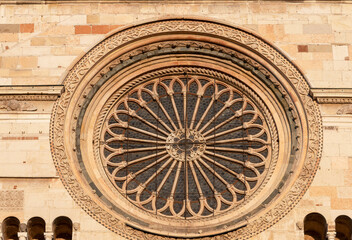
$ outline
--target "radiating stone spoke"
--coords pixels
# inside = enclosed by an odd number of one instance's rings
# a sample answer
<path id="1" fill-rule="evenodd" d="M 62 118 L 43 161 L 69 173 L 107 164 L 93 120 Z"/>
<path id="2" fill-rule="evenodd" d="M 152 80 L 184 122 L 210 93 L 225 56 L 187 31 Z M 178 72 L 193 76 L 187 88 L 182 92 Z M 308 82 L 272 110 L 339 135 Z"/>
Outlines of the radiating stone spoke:
<path id="1" fill-rule="evenodd" d="M 241 125 L 241 126 L 226 130 L 219 133 L 216 133 L 211 135 L 207 137 L 205 137 L 205 139 L 207 142 L 211 139 L 223 136 L 243 129 L 245 128 Z"/>
<path id="2" fill-rule="evenodd" d="M 166 155 L 162 157 L 155 161 L 154 161 L 150 164 L 140 170 L 133 174 L 133 179 L 134 178 L 144 172 L 152 167 L 170 157 L 167 155 Z M 169 161 L 171 161 L 170 158 Z M 131 181 L 132 179 L 132 178 L 130 179 Z"/>
<path id="3" fill-rule="evenodd" d="M 230 85 L 203 76 L 195 77 L 183 75 L 162 78 L 144 83 L 120 99 L 108 114 L 108 121 L 104 124 L 105 130 L 104 140 L 100 144 L 104 157 L 104 164 L 115 187 L 134 205 L 153 214 L 180 219 L 195 219 L 219 214 L 232 208 L 243 202 L 245 198 L 259 187 L 267 168 L 271 155 L 271 136 L 263 116 L 251 99 Z M 245 160 L 236 159 L 241 155 Z"/>
<path id="4" fill-rule="evenodd" d="M 126 153 L 141 152 L 151 151 L 155 151 L 163 149 L 166 149 L 166 146 L 157 146 L 153 147 L 150 147 L 140 148 L 124 149 L 123 152 Z"/>
<path id="5" fill-rule="evenodd" d="M 168 171 L 161 182 L 160 183 L 157 189 L 157 192 L 160 192 L 163 187 L 165 183 L 168 179 L 170 176 L 170 175 L 174 168 L 177 162 L 178 161 L 173 161 L 173 162 Z"/>
<path id="6" fill-rule="evenodd" d="M 126 179 L 124 183 L 123 182 L 122 190 L 126 191 L 124 192 L 130 192 L 128 193 L 135 192 L 134 190 L 130 191 L 132 190 L 127 191 L 127 187 L 129 183 L 133 180 L 139 175 L 146 171 L 152 167 L 170 157 L 167 155 L 166 155 L 162 157 L 148 165 L 142 169 L 135 173 L 130 173 L 130 174 L 126 176 Z M 128 166 L 124 167 L 127 168 L 128 168 Z M 116 180 L 116 177 L 115 178 Z"/>
<path id="7" fill-rule="evenodd" d="M 212 117 L 200 130 L 201 133 L 211 124 L 224 112 L 225 109 L 226 111 L 227 105 L 225 104 L 220 111 L 215 114 L 216 115 Z"/>
<path id="8" fill-rule="evenodd" d="M 128 126 L 128 128 L 137 132 L 147 135 L 152 137 L 161 139 L 166 140 L 166 137 L 161 136 L 157 134 L 151 133 L 147 131 L 131 126 Z M 152 139 L 151 141 L 153 141 Z"/>
<path id="9" fill-rule="evenodd" d="M 214 186 L 204 171 L 200 165 L 199 164 L 197 159 L 195 162 L 194 160 L 194 162 L 202 176 L 210 188 L 213 192 L 213 194 L 216 190 Z"/>
<path id="10" fill-rule="evenodd" d="M 115 163 L 108 161 L 109 159 L 107 159 L 107 164 L 111 166 L 119 166 L 124 165 L 122 166 L 127 167 L 131 165 L 143 162 L 150 159 L 168 153 L 165 151 L 158 151 L 160 152 L 152 153 L 144 157 L 139 158 L 131 160 L 132 161 L 125 161 L 117 163 Z M 113 157 L 117 155 L 119 155 L 119 153 L 112 153 L 111 156 L 109 154 L 109 158 Z"/>
<path id="11" fill-rule="evenodd" d="M 183 128 L 180 117 L 178 111 L 175 101 L 174 96 L 173 94 L 170 94 L 170 97 L 174 111 L 176 117 L 177 123 L 178 121 L 179 127 L 180 129 L 184 129 Z"/>
<path id="12" fill-rule="evenodd" d="M 199 181 L 196 173 L 194 167 L 193 162 L 189 162 L 190 167 L 193 177 L 194 180 L 196 184 L 197 190 L 201 198 L 202 197 L 204 196 L 203 192 L 201 188 L 201 185 Z"/>
<path id="13" fill-rule="evenodd" d="M 247 186 L 248 186 L 248 182 L 241 177 L 241 175 L 233 171 L 227 167 L 226 167 L 210 158 L 206 156 L 203 156 L 204 159 L 224 170 L 232 175 L 242 182 Z M 229 183 L 227 183 L 219 174 L 214 171 L 214 173 L 213 174 L 217 176 L 227 187 Z M 237 193 L 245 194 L 245 191 L 235 188 Z M 202 160 L 200 160 L 201 162 L 205 164 L 206 163 Z M 208 164 L 207 167 L 209 168 Z"/>
<path id="14" fill-rule="evenodd" d="M 211 132 L 215 132 L 215 131 L 229 123 L 235 119 L 240 117 L 244 115 L 244 114 L 253 113 L 255 112 L 253 111 L 243 111 L 244 107 L 240 108 L 242 109 L 236 111 L 234 115 L 229 118 L 225 120 L 220 122 L 208 130 L 208 131 L 202 134 L 205 136 L 206 136 L 210 134 Z M 246 106 L 245 101 L 243 105 L 244 106 Z"/>
<path id="15" fill-rule="evenodd" d="M 174 129 L 175 130 L 177 130 L 177 126 L 175 124 L 173 120 L 170 116 L 168 112 L 165 108 L 163 104 L 161 102 L 159 97 L 156 97 L 155 99 L 157 102 L 159 106 L 162 110 L 162 111 Z M 166 92 L 168 92 L 172 91 L 167 85 L 160 81 L 160 78 L 159 80 L 154 82 L 153 90 L 155 95 L 159 95 L 157 89 L 159 84 Z M 172 131 L 169 127 L 168 130 L 168 131 L 172 132 L 173 130 Z"/>
<path id="16" fill-rule="evenodd" d="M 225 186 L 229 183 L 224 179 L 212 168 L 206 163 L 201 159 L 203 158 L 199 158 L 198 161 L 202 163 L 212 174 L 222 182 L 223 182 Z M 221 164 L 215 164 L 219 166 Z"/>
<path id="17" fill-rule="evenodd" d="M 165 163 L 156 170 L 157 171 L 153 173 L 144 183 L 145 186 L 148 186 L 151 181 L 163 171 L 166 167 L 172 160 L 172 158 L 169 158 Z"/>
<path id="18" fill-rule="evenodd" d="M 198 110 L 200 101 L 201 100 L 201 96 L 198 96 L 193 112 L 193 113 L 190 125 L 190 129 L 193 129 L 193 127 L 195 123 Z"/>
<path id="19" fill-rule="evenodd" d="M 206 150 L 205 154 L 212 155 L 215 157 L 217 157 L 227 161 L 232 162 L 236 164 L 239 164 L 248 168 L 252 170 L 254 169 L 254 168 L 253 164 L 249 165 L 245 163 L 247 162 L 242 161 L 232 158 L 228 157 L 218 153 L 207 151 Z"/>
<path id="20" fill-rule="evenodd" d="M 145 119 L 141 117 L 138 115 L 136 115 L 136 118 L 145 123 L 149 126 L 160 132 L 166 136 L 168 136 L 169 133 L 166 132 L 160 128 L 161 127 L 156 126 Z"/>
<path id="21" fill-rule="evenodd" d="M 214 114 L 210 120 L 205 123 L 203 127 L 199 130 L 201 133 L 221 115 L 224 111 L 225 110 L 230 107 L 237 102 L 239 102 L 243 99 L 232 99 L 233 95 L 233 92 L 228 90 L 229 89 L 226 89 L 222 91 L 214 96 L 213 98 L 217 99 L 219 95 L 220 95 L 225 92 L 230 92 L 229 99 L 225 102 L 224 106 L 217 112 L 212 114 Z"/>
<path id="22" fill-rule="evenodd" d="M 171 118 L 161 102 L 160 101 L 158 98 L 157 100 L 156 100 L 163 112 L 172 126 L 173 126 L 174 130 L 177 130 L 177 128 L 174 122 Z M 167 128 L 171 133 L 172 131 L 168 126 Z"/>
<path id="23" fill-rule="evenodd" d="M 150 108 L 146 106 L 145 108 L 154 118 L 160 122 L 162 126 L 163 126 L 170 131 L 171 130 L 163 120 L 153 112 Z"/>
<path id="24" fill-rule="evenodd" d="M 142 139 L 136 138 L 120 137 L 114 137 L 116 138 L 111 138 L 106 141 L 106 145 L 107 144 L 114 142 L 133 142 L 146 143 L 153 144 L 164 145 L 166 144 L 165 141 L 157 141 Z M 121 139 L 122 138 L 124 139 Z"/>
<path id="25" fill-rule="evenodd" d="M 204 112 L 202 116 L 196 126 L 195 129 L 196 130 L 200 127 L 202 122 L 203 122 L 205 118 L 212 106 L 215 100 L 215 98 L 213 97 L 207 108 Z"/>
<path id="26" fill-rule="evenodd" d="M 213 145 L 222 144 L 233 143 L 247 141 L 250 143 L 250 142 L 254 142 L 267 145 L 268 144 L 269 144 L 268 142 L 264 140 L 259 138 L 255 138 L 251 136 L 247 136 L 247 137 L 233 139 L 229 139 L 221 140 L 211 141 L 207 142 L 207 145 Z"/>
<path id="27" fill-rule="evenodd" d="M 181 170 L 183 163 L 180 161 L 178 164 L 175 177 L 172 187 L 170 197 L 173 198 L 174 198 L 176 190 L 177 185 L 180 175 Z"/>
<path id="28" fill-rule="evenodd" d="M 261 155 L 257 153 L 260 152 L 266 149 L 266 146 L 261 147 L 263 148 L 257 149 L 252 148 L 242 149 L 226 147 L 222 147 L 210 146 L 205 148 L 217 151 L 229 152 L 246 153 L 250 155 L 257 155 L 255 156 Z"/>

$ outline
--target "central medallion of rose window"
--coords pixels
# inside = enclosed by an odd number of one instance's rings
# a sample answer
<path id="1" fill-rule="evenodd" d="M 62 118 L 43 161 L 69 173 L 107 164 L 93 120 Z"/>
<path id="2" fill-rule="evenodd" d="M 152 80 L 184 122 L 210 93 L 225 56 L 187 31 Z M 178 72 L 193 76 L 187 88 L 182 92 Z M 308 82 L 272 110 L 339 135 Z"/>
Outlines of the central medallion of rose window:
<path id="1" fill-rule="evenodd" d="M 182 161 L 192 161 L 200 158 L 203 154 L 206 148 L 206 142 L 203 136 L 198 131 L 190 129 L 179 129 L 172 133 L 168 136 L 167 141 L 166 148 L 168 152 L 175 160 Z"/>
<path id="2" fill-rule="evenodd" d="M 209 77 L 186 74 L 182 74 L 150 80 L 130 89 L 113 104 L 107 116 L 103 133 L 104 142 L 101 148 L 102 158 L 108 177 L 118 191 L 134 205 L 141 209 L 160 216 L 166 217 L 188 219 L 201 218 L 217 215 L 236 207 L 247 199 L 261 186 L 271 160 L 271 138 L 265 115 L 260 109 L 265 109 L 263 103 L 253 101 L 249 93 L 243 92 L 230 83 Z"/>

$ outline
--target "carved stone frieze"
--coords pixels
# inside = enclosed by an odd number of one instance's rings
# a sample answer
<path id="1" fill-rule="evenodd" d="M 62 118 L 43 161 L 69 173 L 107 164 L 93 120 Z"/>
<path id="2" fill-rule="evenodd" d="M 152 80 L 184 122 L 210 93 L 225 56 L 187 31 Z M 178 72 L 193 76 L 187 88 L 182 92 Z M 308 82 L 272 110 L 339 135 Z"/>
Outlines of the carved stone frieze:
<path id="1" fill-rule="evenodd" d="M 8 111 L 37 111 L 37 108 L 32 104 L 24 101 L 12 100 L 9 100 L 5 101 L 0 101 L 0 109 L 4 109 Z"/>
<path id="2" fill-rule="evenodd" d="M 336 113 L 337 115 L 341 115 L 352 114 L 352 104 L 350 104 L 340 107 Z"/>
<path id="3" fill-rule="evenodd" d="M 71 69 L 64 81 L 65 90 L 54 106 L 50 130 L 51 148 L 55 164 L 63 184 L 74 199 L 85 211 L 102 224 L 126 239 L 151 239 L 156 240 L 181 238 L 224 239 L 246 239 L 272 226 L 290 211 L 302 197 L 312 181 L 318 166 L 321 154 L 322 138 L 321 117 L 317 103 L 308 95 L 310 89 L 301 72 L 279 51 L 269 43 L 254 35 L 239 28 L 209 21 L 193 19 L 168 19 L 142 24 L 125 29 L 110 36 L 94 47 Z M 245 95 L 253 102 L 264 102 L 266 107 L 256 104 L 259 112 L 275 113 L 279 108 L 283 115 L 263 118 L 257 128 L 273 122 L 270 132 L 272 139 L 279 139 L 267 149 L 278 149 L 279 153 L 274 152 L 270 159 L 281 156 L 277 161 L 272 160 L 268 176 L 262 183 L 263 188 L 244 201 L 249 207 L 245 211 L 239 206 L 232 215 L 237 217 L 228 218 L 226 212 L 192 222 L 192 219 L 177 219 L 171 224 L 173 220 L 165 218 L 132 205 L 118 189 L 125 189 L 109 178 L 106 173 L 108 166 L 122 167 L 125 161 L 109 160 L 107 165 L 100 151 L 105 145 L 101 129 L 115 129 L 112 125 L 107 127 L 106 117 L 114 103 L 121 101 L 128 91 L 145 83 L 151 79 L 165 78 L 176 79 L 181 77 L 183 73 L 223 81 L 233 87 L 242 86 L 257 94 Z M 175 151 L 185 154 L 185 159 L 196 161 L 192 156 L 187 157 L 193 150 L 202 155 L 205 144 L 184 151 L 179 145 L 173 145 L 174 138 L 168 142 L 172 156 L 182 159 Z M 136 184 L 131 190 L 131 195 L 145 186 Z M 276 127 L 287 134 L 277 137 L 275 131 Z M 144 108 L 149 105 L 140 97 L 138 103 Z M 286 182 L 285 187 L 279 188 L 274 184 L 282 181 Z M 287 174 L 282 175 L 282 171 L 275 166 L 288 166 L 283 169 Z M 117 157 L 125 150 L 114 150 Z M 127 111 L 133 118 L 137 118 L 133 111 Z M 143 200 L 137 200 L 136 205 L 148 202 Z M 125 179 L 134 179 L 132 175 L 126 174 Z M 298 169 L 290 169 L 290 166 L 303 166 Z M 154 100 L 158 101 L 159 97 L 154 92 Z M 247 149 L 247 153 L 254 154 L 255 151 Z M 116 181 L 124 175 L 115 175 Z M 188 142 L 181 137 L 179 143 Z M 115 136 L 111 131 L 112 136 L 120 139 L 121 135 Z M 127 128 L 122 124 L 114 126 Z M 160 229 L 157 225 L 168 226 Z M 237 180 L 244 178 L 238 174 Z M 216 211 L 209 206 L 208 211 Z M 221 195 L 214 194 L 219 200 Z M 175 93 L 169 91 L 170 97 Z M 107 149 L 117 148 L 113 145 Z M 210 179 L 203 178 L 211 184 Z M 238 187 L 234 191 L 240 192 Z"/>
<path id="4" fill-rule="evenodd" d="M 19 210 L 23 209 L 24 199 L 24 191 L 20 190 L 4 190 L 0 191 L 0 210 Z"/>

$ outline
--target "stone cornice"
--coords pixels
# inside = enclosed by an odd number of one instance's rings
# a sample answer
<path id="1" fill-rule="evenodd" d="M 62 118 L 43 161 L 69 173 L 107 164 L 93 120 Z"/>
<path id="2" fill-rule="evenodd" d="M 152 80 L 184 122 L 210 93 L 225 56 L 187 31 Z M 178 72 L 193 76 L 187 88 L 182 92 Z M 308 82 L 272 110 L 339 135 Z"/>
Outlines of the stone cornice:
<path id="1" fill-rule="evenodd" d="M 92 3 L 179 3 L 177 4 L 188 3 L 210 4 L 219 3 L 235 3 L 256 2 L 280 2 L 305 3 L 322 3 L 326 2 L 331 3 L 350 3 L 350 0 L 183 0 L 179 1 L 175 0 L 0 0 L 0 5 L 5 4 L 68 4 L 77 3 L 81 4 Z"/>
<path id="2" fill-rule="evenodd" d="M 0 100 L 9 100 L 13 99 L 17 100 L 38 101 L 54 101 L 62 94 L 63 90 L 63 85 L 17 85 L 7 86 L 9 85 L 1 86 L 0 84 Z M 310 92 L 312 96 L 318 103 L 325 104 L 335 104 L 352 103 L 352 88 L 312 88 Z"/>
<path id="3" fill-rule="evenodd" d="M 318 103 L 325 104 L 337 104 L 352 103 L 352 88 L 312 88 L 310 92 L 314 100 L 315 99 Z"/>
<path id="4" fill-rule="evenodd" d="M 0 86 L 0 101 L 12 100 L 16 100 L 37 101 L 54 101 L 60 96 L 63 91 L 63 85 L 13 85 L 11 86 L 8 85 L 4 86 Z"/>

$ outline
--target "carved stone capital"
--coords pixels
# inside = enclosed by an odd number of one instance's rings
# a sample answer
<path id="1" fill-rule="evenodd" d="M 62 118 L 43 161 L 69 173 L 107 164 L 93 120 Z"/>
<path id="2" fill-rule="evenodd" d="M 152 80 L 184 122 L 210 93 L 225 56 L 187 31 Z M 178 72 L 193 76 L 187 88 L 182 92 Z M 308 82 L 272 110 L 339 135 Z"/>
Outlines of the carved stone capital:
<path id="1" fill-rule="evenodd" d="M 44 234 L 45 240 L 52 240 L 53 236 L 53 232 L 45 232 Z"/>
<path id="2" fill-rule="evenodd" d="M 329 231 L 328 233 L 327 231 L 327 236 L 328 240 L 335 240 L 336 234 L 336 232 L 334 231 Z"/>
<path id="3" fill-rule="evenodd" d="M 304 225 L 303 222 L 304 221 L 300 221 L 296 223 L 296 228 L 297 226 L 298 230 L 303 230 Z"/>
<path id="4" fill-rule="evenodd" d="M 76 233 L 76 231 L 80 231 L 80 223 L 75 222 L 74 224 L 73 222 L 73 229 Z"/>
<path id="5" fill-rule="evenodd" d="M 27 240 L 27 232 L 18 232 L 17 234 L 19 238 L 19 240 Z"/>

